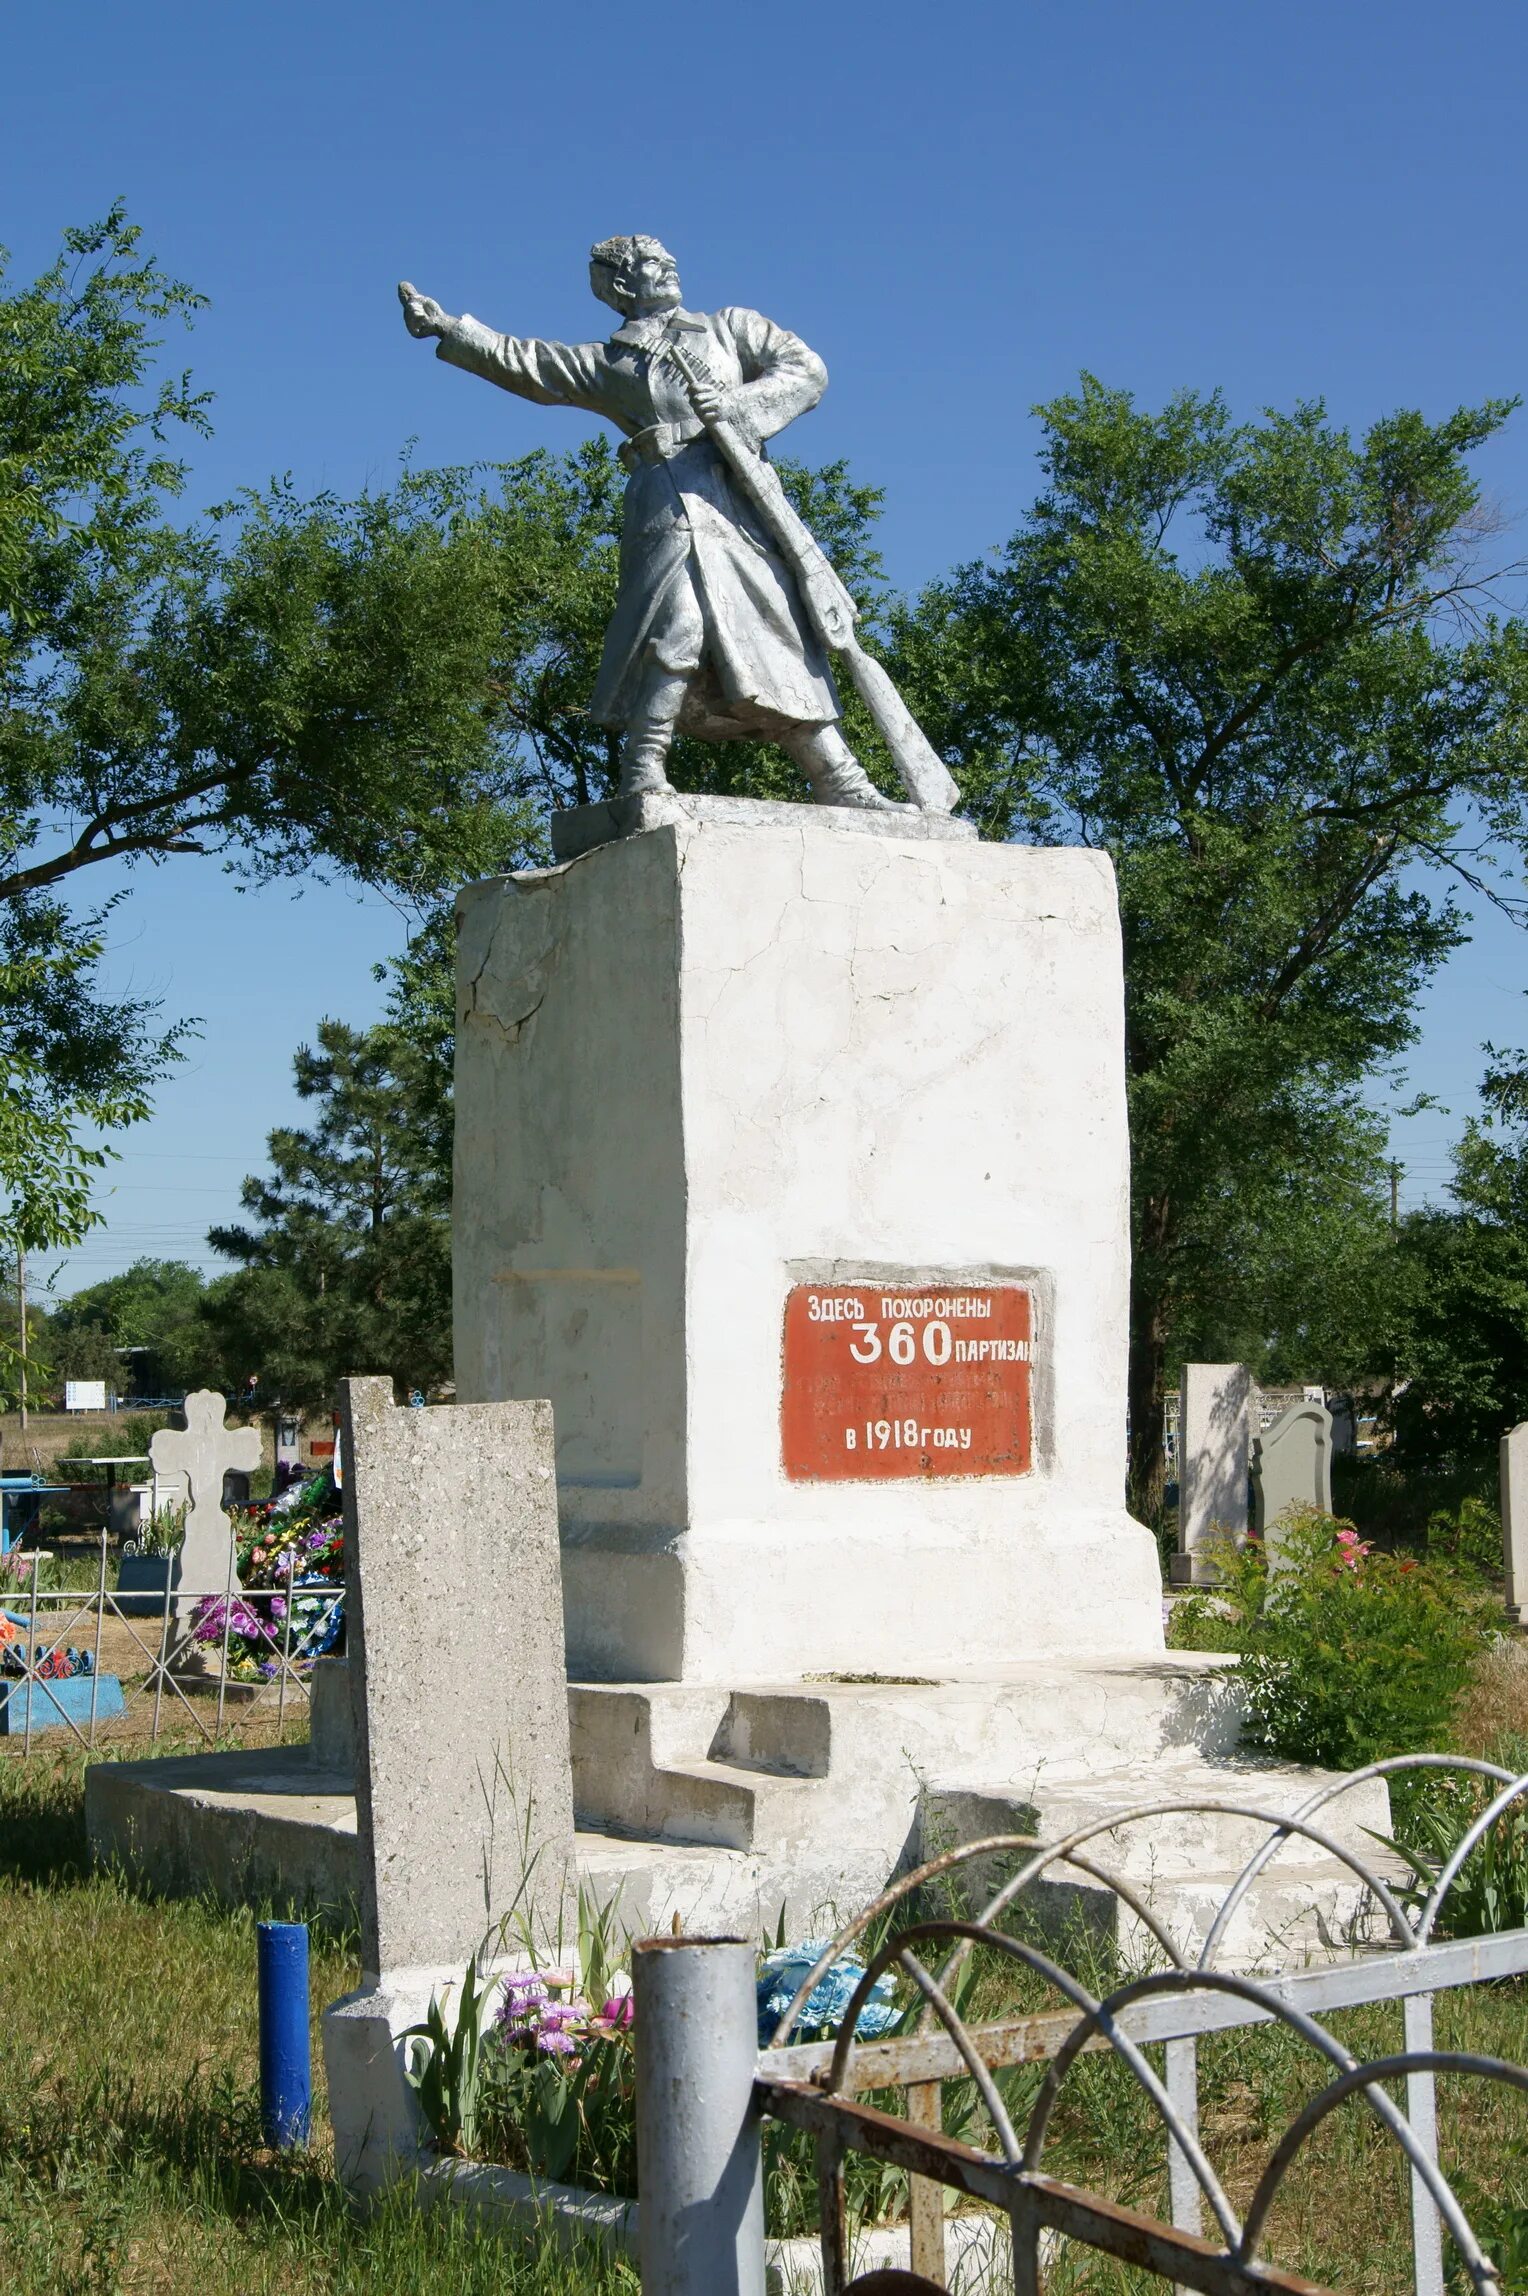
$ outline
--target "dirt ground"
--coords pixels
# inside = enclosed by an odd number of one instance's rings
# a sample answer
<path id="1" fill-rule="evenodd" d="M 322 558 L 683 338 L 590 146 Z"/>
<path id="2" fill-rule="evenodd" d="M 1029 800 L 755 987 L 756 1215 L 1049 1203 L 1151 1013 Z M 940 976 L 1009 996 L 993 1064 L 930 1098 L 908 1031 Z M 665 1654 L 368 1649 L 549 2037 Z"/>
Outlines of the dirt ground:
<path id="1" fill-rule="evenodd" d="M 17 1412 L 0 1413 L 0 1466 L 7 1473 L 47 1468 L 77 1436 L 92 1435 L 94 1455 L 108 1457 L 136 1448 L 124 1439 L 124 1421 L 137 1414 L 130 1404 L 117 1413 L 95 1412 L 50 1413 L 30 1411 L 26 1431 L 21 1429 Z M 273 1438 L 269 1420 L 261 1420 L 262 1456 L 266 1465 L 274 1462 Z M 316 1425 L 304 1433 L 326 1435 L 329 1429 Z"/>

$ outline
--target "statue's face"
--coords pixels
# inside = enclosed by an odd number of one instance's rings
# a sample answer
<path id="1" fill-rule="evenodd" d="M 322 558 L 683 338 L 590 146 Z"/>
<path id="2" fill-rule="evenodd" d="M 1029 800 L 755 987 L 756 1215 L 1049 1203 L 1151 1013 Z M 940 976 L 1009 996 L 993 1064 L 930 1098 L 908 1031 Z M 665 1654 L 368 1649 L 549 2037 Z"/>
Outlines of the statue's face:
<path id="1" fill-rule="evenodd" d="M 616 284 L 623 304 L 635 312 L 669 309 L 678 306 L 681 300 L 680 285 L 675 260 L 667 251 L 661 249 L 655 253 L 642 253 L 625 268 Z"/>

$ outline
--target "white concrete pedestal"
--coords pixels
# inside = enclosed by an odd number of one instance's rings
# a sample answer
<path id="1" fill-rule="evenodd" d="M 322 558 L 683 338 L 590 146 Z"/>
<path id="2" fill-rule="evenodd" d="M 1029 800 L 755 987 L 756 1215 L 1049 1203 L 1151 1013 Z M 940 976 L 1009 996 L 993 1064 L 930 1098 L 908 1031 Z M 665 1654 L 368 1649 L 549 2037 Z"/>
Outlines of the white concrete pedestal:
<path id="1" fill-rule="evenodd" d="M 608 843 L 563 866 L 472 886 L 461 896 L 455 1225 L 456 1372 L 463 1401 L 549 1396 L 554 1406 L 570 1673 L 590 1680 L 739 1682 L 838 1672 L 925 1677 L 1030 1659 L 1144 1653 L 1162 1646 L 1155 1542 L 1123 1512 L 1129 1204 L 1120 944 L 1111 868 L 1100 854 L 846 832 L 832 810 L 780 805 L 743 823 L 690 800 L 680 820 Z M 1030 1300 L 1032 1464 L 1023 1474 L 792 1481 L 782 1451 L 782 1337 L 787 1296 L 805 1285 L 862 1288 L 867 1300 L 1022 1285 Z"/>

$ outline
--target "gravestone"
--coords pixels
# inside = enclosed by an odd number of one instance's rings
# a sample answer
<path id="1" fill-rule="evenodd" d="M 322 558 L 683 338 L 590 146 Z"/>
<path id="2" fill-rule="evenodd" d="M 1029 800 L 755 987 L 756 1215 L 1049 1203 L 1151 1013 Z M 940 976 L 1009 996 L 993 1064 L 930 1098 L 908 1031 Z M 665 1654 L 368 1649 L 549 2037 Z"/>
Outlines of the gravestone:
<path id="1" fill-rule="evenodd" d="M 573 1818 L 550 1406 L 542 1402 L 398 1410 L 386 1379 L 356 1379 L 342 1383 L 350 1662 L 356 1720 L 363 1971 L 373 1975 L 404 1965 L 461 1961 L 484 1946 L 521 1883 L 515 1861 L 526 1832 L 543 1848 L 545 1927 L 554 1934 L 561 1913 L 561 1865 L 571 1848 Z"/>
<path id="2" fill-rule="evenodd" d="M 1218 1541 L 1245 1539 L 1248 1526 L 1248 1471 L 1252 1445 L 1254 1385 L 1250 1371 L 1242 1364 L 1186 1364 L 1183 1369 L 1179 1431 L 1179 1506 L 1178 1553 L 1171 1558 L 1171 1580 L 1178 1585 L 1213 1583 L 1217 1572 L 1206 1551 Z"/>
<path id="3" fill-rule="evenodd" d="M 1292 1407 L 1254 1440 L 1252 1466 L 1256 1530 L 1264 1543 L 1269 1567 L 1277 1569 L 1280 1561 L 1279 1525 L 1289 1508 L 1310 1505 L 1331 1514 L 1332 1417 L 1323 1404 L 1306 1401 Z"/>
<path id="4" fill-rule="evenodd" d="M 403 2035 L 436 1997 L 450 2001 L 468 1960 L 523 1959 L 531 1936 L 544 1958 L 568 1945 L 573 1813 L 551 1412 L 545 1401 L 397 1409 L 387 1379 L 352 1379 L 341 1386 L 350 1689 L 354 1703 L 363 1987 L 325 2012 L 324 2044 L 339 2171 L 352 2190 L 374 2189 L 417 2156 L 417 2105 L 402 2076 Z"/>
<path id="5" fill-rule="evenodd" d="M 1509 1614 L 1519 1617 L 1528 1598 L 1528 1421 L 1522 1422 L 1501 1437 L 1499 1457 L 1500 1497 L 1505 1576 L 1504 1599 Z"/>
<path id="6" fill-rule="evenodd" d="M 234 1536 L 223 1504 L 225 1477 L 231 1473 L 249 1475 L 261 1464 L 261 1436 L 258 1428 L 227 1429 L 223 1395 L 203 1389 L 185 1397 L 185 1430 L 161 1429 L 151 1438 L 150 1454 L 156 1478 L 185 1490 L 188 1513 L 174 1581 L 179 1594 L 197 1596 L 224 1592 L 230 1583 Z"/>
<path id="7" fill-rule="evenodd" d="M 1358 1446 L 1357 1441 L 1358 1416 L 1356 1403 L 1350 1395 L 1339 1395 L 1330 1407 L 1332 1411 L 1332 1450 L 1334 1456 L 1356 1454 Z"/>

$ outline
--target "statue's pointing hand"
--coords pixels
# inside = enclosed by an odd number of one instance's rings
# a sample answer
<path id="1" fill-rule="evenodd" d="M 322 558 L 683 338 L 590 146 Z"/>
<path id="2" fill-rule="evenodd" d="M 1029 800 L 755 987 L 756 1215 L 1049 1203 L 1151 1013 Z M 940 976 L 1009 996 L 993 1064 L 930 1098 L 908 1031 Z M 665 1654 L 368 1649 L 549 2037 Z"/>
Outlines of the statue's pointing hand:
<path id="1" fill-rule="evenodd" d="M 451 323 L 450 316 L 435 300 L 420 293 L 410 281 L 400 281 L 397 290 L 408 332 L 417 339 L 442 335 Z"/>

